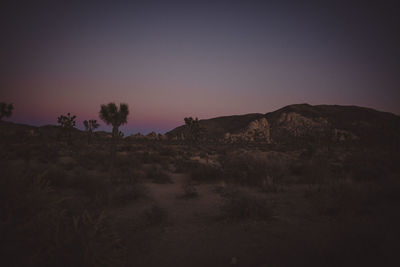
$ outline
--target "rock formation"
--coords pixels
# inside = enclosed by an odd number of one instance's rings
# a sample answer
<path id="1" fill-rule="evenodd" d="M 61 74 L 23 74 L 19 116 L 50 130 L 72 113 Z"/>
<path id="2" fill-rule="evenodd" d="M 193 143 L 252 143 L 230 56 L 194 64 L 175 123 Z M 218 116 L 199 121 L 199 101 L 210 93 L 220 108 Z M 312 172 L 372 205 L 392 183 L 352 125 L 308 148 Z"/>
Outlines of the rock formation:
<path id="1" fill-rule="evenodd" d="M 248 126 L 243 130 L 238 133 L 233 134 L 229 133 L 226 133 L 224 137 L 224 141 L 229 143 L 242 142 L 258 142 L 271 143 L 270 132 L 270 126 L 266 118 L 261 118 L 261 119 L 250 122 Z"/>
<path id="2" fill-rule="evenodd" d="M 351 141 L 358 140 L 359 138 L 359 137 L 350 132 L 345 130 L 337 129 L 335 128 L 333 131 L 332 141 L 338 142 Z"/>
<path id="3" fill-rule="evenodd" d="M 327 120 L 321 117 L 317 118 L 308 118 L 298 113 L 292 112 L 287 113 L 282 113 L 277 122 L 277 126 L 281 129 L 279 130 L 284 130 L 288 132 L 292 135 L 296 137 L 303 136 L 312 132 L 321 132 L 326 131 L 329 126 L 329 124 Z"/>

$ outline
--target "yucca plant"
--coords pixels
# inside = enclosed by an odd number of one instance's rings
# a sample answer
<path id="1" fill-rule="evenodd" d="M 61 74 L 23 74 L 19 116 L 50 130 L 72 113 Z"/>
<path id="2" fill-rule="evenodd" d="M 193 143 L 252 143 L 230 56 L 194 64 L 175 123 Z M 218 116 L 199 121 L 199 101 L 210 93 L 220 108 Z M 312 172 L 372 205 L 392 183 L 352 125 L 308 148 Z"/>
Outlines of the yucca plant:
<path id="1" fill-rule="evenodd" d="M 11 116 L 14 108 L 13 104 L 9 104 L 2 102 L 0 102 L 0 121 L 5 117 L 7 118 Z"/>
<path id="2" fill-rule="evenodd" d="M 85 127 L 85 129 L 88 134 L 88 144 L 90 143 L 93 133 L 94 130 L 100 126 L 97 122 L 97 120 L 85 120 L 83 123 Z"/>

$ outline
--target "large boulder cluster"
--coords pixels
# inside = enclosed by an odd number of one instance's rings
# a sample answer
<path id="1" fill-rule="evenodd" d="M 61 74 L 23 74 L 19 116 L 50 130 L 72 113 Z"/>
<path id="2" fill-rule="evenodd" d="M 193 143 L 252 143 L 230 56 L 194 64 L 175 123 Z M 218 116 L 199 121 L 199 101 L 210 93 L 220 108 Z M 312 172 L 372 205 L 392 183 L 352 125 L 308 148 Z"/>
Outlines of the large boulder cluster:
<path id="1" fill-rule="evenodd" d="M 269 144 L 273 142 L 278 143 L 286 138 L 296 137 L 297 138 L 327 138 L 334 142 L 338 142 L 358 140 L 360 138 L 349 131 L 333 128 L 326 118 L 318 117 L 307 117 L 295 112 L 283 112 L 273 123 L 269 123 L 267 119 L 263 118 L 252 121 L 242 130 L 236 133 L 225 133 L 223 140 L 226 143 L 246 143 L 253 142 Z"/>
<path id="2" fill-rule="evenodd" d="M 329 127 L 329 122 L 325 119 L 320 117 L 316 118 L 308 118 L 298 113 L 292 112 L 287 113 L 282 113 L 277 122 L 277 125 L 281 131 L 282 130 L 289 132 L 293 136 L 297 137 L 306 135 L 307 134 L 311 134 L 314 132 L 322 132 L 326 131 Z"/>
<path id="3" fill-rule="evenodd" d="M 271 143 L 270 130 L 270 126 L 266 118 L 261 118 L 261 119 L 250 122 L 248 126 L 242 131 L 238 133 L 230 134 L 232 133 L 226 133 L 224 137 L 224 141 L 228 143 L 245 142 L 256 142 Z"/>

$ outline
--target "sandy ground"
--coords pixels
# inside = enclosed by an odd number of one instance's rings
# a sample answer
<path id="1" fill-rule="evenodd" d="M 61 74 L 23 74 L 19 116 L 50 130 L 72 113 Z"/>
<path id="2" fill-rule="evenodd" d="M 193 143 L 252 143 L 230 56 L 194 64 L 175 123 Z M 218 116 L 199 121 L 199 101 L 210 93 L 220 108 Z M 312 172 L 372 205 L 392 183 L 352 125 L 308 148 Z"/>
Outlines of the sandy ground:
<path id="1" fill-rule="evenodd" d="M 308 247 L 307 240 L 320 239 L 318 229 L 306 219 L 300 219 L 305 215 L 290 209 L 290 204 L 285 199 L 274 196 L 278 201 L 275 208 L 285 211 L 290 211 L 292 218 L 277 216 L 268 221 L 252 221 L 228 222 L 221 219 L 220 206 L 223 200 L 215 191 L 216 184 L 201 184 L 196 186 L 199 196 L 195 198 L 186 199 L 181 197 L 183 193 L 182 186 L 187 178 L 185 174 L 170 173 L 173 183 L 165 184 L 145 183 L 149 190 L 151 200 L 145 200 L 137 202 L 114 211 L 112 215 L 116 221 L 118 230 L 127 241 L 128 255 L 128 266 L 286 266 L 290 266 L 294 259 L 282 258 L 290 256 L 300 259 L 308 256 L 302 251 Z M 155 204 L 166 211 L 167 217 L 165 221 L 151 225 L 143 226 L 143 212 Z M 309 245 L 315 247 L 314 243 Z M 302 233 L 307 233 L 307 237 Z"/>

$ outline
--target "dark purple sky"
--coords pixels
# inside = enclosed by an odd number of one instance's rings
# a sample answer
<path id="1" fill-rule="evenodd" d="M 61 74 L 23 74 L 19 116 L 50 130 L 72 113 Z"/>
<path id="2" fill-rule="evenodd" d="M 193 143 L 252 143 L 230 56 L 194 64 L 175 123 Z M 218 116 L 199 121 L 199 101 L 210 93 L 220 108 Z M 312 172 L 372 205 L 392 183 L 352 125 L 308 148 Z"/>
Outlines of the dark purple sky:
<path id="1" fill-rule="evenodd" d="M 133 132 L 166 131 L 182 124 L 185 116 L 208 118 L 217 116 L 257 112 L 265 113 L 293 103 L 358 105 L 400 114 L 400 10 L 394 1 L 306 1 L 142 1 L 127 3 L 115 1 L 94 1 L 87 3 L 72 4 L 68 1 L 14 1 L 1 6 L 0 81 L 0 101 L 13 102 L 16 109 L 11 120 L 36 125 L 56 123 L 57 116 L 69 112 L 77 115 L 79 121 L 98 117 L 100 105 L 111 101 L 128 103 L 131 112 L 128 123 L 123 129 L 128 134 Z"/>

